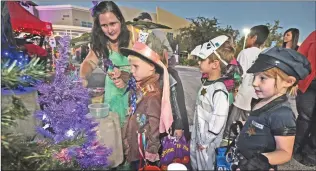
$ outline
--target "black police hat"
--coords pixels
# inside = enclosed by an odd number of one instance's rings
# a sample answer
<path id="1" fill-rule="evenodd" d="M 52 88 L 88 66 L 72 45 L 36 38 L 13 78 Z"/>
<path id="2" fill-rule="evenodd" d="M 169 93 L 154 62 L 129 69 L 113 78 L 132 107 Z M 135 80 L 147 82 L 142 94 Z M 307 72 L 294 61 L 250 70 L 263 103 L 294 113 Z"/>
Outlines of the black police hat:
<path id="1" fill-rule="evenodd" d="M 306 57 L 292 49 L 288 49 L 280 47 L 272 47 L 265 50 L 259 54 L 258 58 L 255 62 L 247 71 L 247 73 L 254 73 L 261 72 L 265 71 L 274 67 L 276 67 L 280 69 L 288 75 L 294 77 L 298 80 L 302 80 L 308 75 L 311 73 L 311 68 L 310 63 L 307 59 Z"/>
<path id="2" fill-rule="evenodd" d="M 144 19 L 148 19 L 152 21 L 152 18 L 150 14 L 146 12 L 141 12 L 143 13 L 140 13 L 138 17 L 134 18 L 133 21 L 144 20 Z"/>

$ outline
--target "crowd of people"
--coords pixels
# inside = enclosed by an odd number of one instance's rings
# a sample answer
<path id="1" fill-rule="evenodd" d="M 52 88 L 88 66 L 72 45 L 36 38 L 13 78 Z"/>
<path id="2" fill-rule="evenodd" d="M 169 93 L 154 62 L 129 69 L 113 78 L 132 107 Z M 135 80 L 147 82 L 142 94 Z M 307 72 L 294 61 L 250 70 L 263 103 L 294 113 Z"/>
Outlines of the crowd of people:
<path id="1" fill-rule="evenodd" d="M 91 47 L 80 68 L 80 77 L 84 80 L 83 84 L 87 87 L 87 80 L 95 68 L 103 65 L 107 72 L 105 88 L 104 103 L 110 104 L 110 110 L 119 115 L 122 131 L 122 138 L 126 162 L 130 164 L 131 170 L 138 170 L 146 164 L 158 166 L 162 148 L 161 141 L 165 136 L 172 135 L 178 139 L 183 136 L 190 142 L 190 151 L 191 169 L 196 170 L 213 170 L 215 162 L 215 149 L 219 147 L 223 139 L 235 136 L 236 142 L 234 154 L 237 158 L 233 168 L 243 170 L 268 170 L 291 160 L 293 152 L 295 159 L 306 164 L 315 164 L 316 146 L 315 124 L 316 100 L 315 31 L 298 47 L 297 43 L 299 35 L 298 29 L 289 29 L 284 34 L 284 42 L 282 47 L 272 47 L 262 51 L 265 42 L 269 34 L 268 26 L 260 25 L 252 27 L 246 41 L 246 47 L 235 59 L 233 42 L 227 35 L 222 35 L 200 45 L 195 49 L 195 54 L 199 60 L 200 71 L 207 77 L 202 80 L 202 86 L 198 92 L 194 117 L 193 130 L 189 131 L 188 121 L 183 88 L 180 78 L 174 67 L 172 50 L 164 34 L 158 28 L 148 33 L 126 24 L 125 20 L 118 6 L 113 1 L 101 1 L 92 8 L 93 22 Z M 151 22 L 151 16 L 147 13 L 141 13 L 134 21 L 144 21 Z M 233 135 L 229 135 L 229 130 L 233 127 L 242 129 Z M 296 108 L 290 105 L 295 103 L 296 99 L 298 116 L 294 115 Z M 143 137 L 144 144 L 140 143 L 139 137 Z"/>

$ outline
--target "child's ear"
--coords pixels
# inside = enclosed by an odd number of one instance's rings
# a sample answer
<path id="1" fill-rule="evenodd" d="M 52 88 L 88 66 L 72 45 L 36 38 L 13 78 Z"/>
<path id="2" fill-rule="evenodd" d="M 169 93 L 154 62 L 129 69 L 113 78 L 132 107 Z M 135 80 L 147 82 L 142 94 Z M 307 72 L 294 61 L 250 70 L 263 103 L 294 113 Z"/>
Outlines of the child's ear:
<path id="1" fill-rule="evenodd" d="M 289 76 L 287 80 L 286 81 L 286 86 L 289 87 L 293 86 L 295 84 L 296 80 L 296 78 L 292 76 Z"/>
<path id="2" fill-rule="evenodd" d="M 257 35 L 255 35 L 252 37 L 251 38 L 253 42 L 254 43 L 255 43 L 257 39 Z"/>
<path id="3" fill-rule="evenodd" d="M 155 66 L 152 64 L 150 64 L 150 69 L 149 67 L 150 71 L 155 71 Z"/>
<path id="4" fill-rule="evenodd" d="M 213 64 L 212 68 L 214 69 L 218 69 L 216 68 L 220 67 L 220 61 L 219 60 L 215 60 L 211 63 Z"/>

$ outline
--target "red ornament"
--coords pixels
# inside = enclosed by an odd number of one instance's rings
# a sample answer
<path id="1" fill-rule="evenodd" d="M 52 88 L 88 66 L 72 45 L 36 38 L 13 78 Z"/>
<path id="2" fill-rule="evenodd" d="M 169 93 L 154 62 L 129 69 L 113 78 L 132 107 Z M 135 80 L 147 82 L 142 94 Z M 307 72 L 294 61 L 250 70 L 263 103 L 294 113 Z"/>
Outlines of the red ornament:
<path id="1" fill-rule="evenodd" d="M 162 165 L 161 167 L 161 171 L 167 171 L 167 167 L 169 166 L 166 165 Z"/>
<path id="2" fill-rule="evenodd" d="M 184 158 L 182 160 L 182 164 L 188 164 L 190 161 L 190 157 L 188 156 L 184 156 Z"/>
<path id="3" fill-rule="evenodd" d="M 175 163 L 181 163 L 181 159 L 180 158 L 176 158 L 172 161 Z"/>
<path id="4" fill-rule="evenodd" d="M 139 169 L 139 171 L 161 171 L 159 167 L 155 166 L 147 165 L 144 167 Z"/>

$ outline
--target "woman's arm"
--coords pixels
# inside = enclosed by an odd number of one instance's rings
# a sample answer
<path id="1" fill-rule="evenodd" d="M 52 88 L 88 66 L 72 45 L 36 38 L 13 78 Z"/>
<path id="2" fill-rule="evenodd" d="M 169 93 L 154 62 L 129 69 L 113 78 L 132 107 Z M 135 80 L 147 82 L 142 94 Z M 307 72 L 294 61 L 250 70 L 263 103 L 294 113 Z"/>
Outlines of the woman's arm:
<path id="1" fill-rule="evenodd" d="M 283 164 L 291 160 L 293 149 L 294 144 L 295 136 L 275 136 L 276 146 L 276 150 L 272 152 L 268 153 L 263 153 L 268 159 L 270 164 L 273 165 L 278 165 Z"/>
<path id="2" fill-rule="evenodd" d="M 88 86 L 86 85 L 88 84 L 86 78 L 87 80 L 87 78 L 93 71 L 97 66 L 99 62 L 99 60 L 96 55 L 92 50 L 90 50 L 87 56 L 83 62 L 82 63 L 80 67 L 80 78 L 81 78 L 85 81 L 83 82 L 84 86 Z"/>

